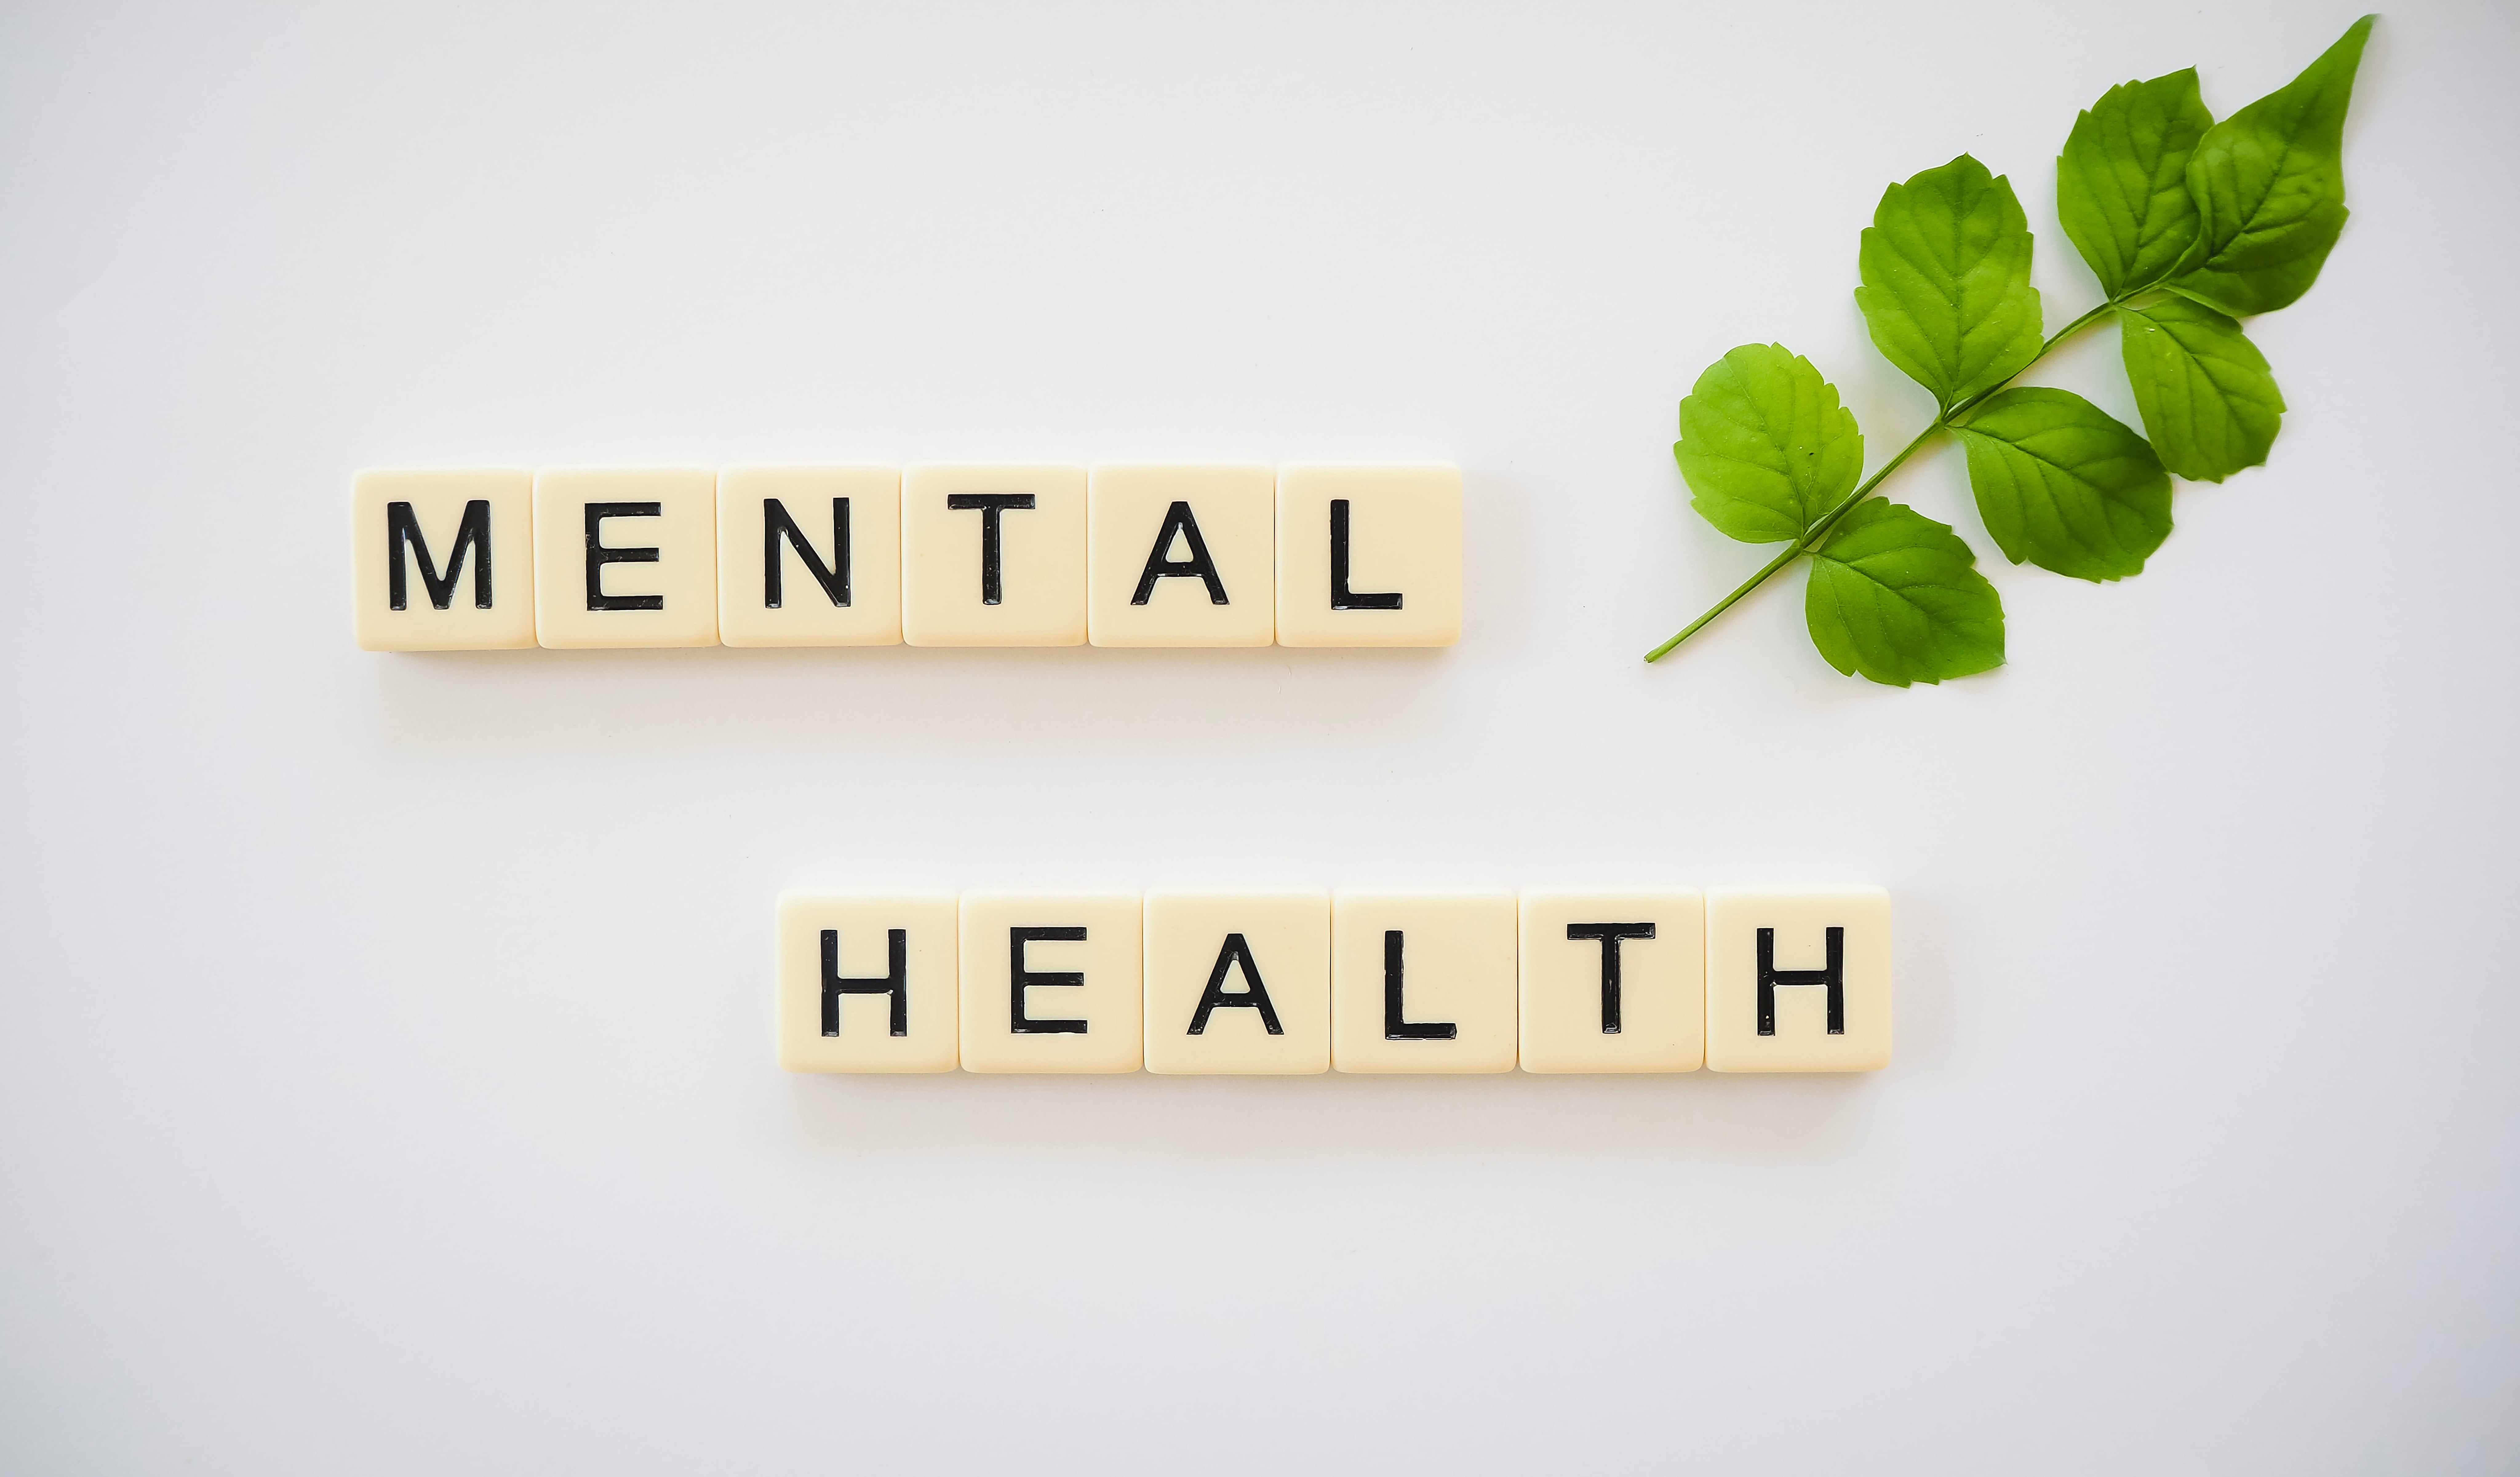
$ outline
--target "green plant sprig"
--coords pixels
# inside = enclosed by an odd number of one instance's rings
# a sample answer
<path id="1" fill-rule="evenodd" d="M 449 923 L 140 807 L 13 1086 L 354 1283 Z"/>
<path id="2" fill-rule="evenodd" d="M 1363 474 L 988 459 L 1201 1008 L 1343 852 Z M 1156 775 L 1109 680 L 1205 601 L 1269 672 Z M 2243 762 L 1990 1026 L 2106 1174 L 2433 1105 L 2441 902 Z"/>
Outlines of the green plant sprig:
<path id="1" fill-rule="evenodd" d="M 1867 478 L 1858 424 L 1818 369 L 1778 344 L 1742 344 L 1707 369 L 1682 403 L 1675 454 L 1698 514 L 1728 537 L 1785 549 L 1644 659 L 1658 660 L 1798 558 L 1812 558 L 1805 617 L 1817 649 L 1840 672 L 1901 687 L 1986 671 L 2004 661 L 2002 603 L 1952 527 L 1872 495 L 1881 483 L 1939 432 L 1962 441 L 1973 495 L 1988 532 L 2008 559 L 2101 583 L 2138 574 L 2171 531 L 2172 476 L 2216 481 L 2266 461 L 2285 408 L 2269 367 L 2236 320 L 2295 302 L 2312 285 L 2343 229 L 2342 126 L 2372 17 L 2365 17 L 2285 87 L 2217 123 L 2203 105 L 2194 69 L 2112 88 L 2079 117 L 2058 159 L 2058 218 L 2104 292 L 2101 303 L 2044 337 L 2039 292 L 2028 283 L 2034 242 L 2010 184 L 1966 155 L 1888 188 L 1860 245 L 1858 302 L 1876 349 L 1936 397 L 1934 420 Z M 2119 323 L 2123 360 L 2145 431 L 2140 435 L 2075 393 L 2013 382 L 2069 337 L 2108 318 Z"/>

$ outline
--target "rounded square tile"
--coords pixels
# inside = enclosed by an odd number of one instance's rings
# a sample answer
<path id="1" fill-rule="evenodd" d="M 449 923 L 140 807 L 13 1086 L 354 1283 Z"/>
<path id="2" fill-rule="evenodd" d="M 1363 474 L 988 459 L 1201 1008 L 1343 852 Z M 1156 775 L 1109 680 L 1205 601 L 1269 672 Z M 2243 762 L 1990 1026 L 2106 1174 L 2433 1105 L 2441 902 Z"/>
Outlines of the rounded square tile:
<path id="1" fill-rule="evenodd" d="M 1089 488 L 1089 635 L 1101 647 L 1265 647 L 1275 636 L 1275 471 L 1264 466 L 1102 464 L 1091 469 Z"/>
<path id="2" fill-rule="evenodd" d="M 1329 1066 L 1330 904 L 1326 891 L 1222 892 L 1153 891 L 1145 896 L 1147 1069 L 1155 1073 L 1293 1074 L 1325 1072 Z"/>
<path id="3" fill-rule="evenodd" d="M 715 471 L 704 469 L 552 469 L 538 473 L 534 484 L 537 635 L 541 646 L 560 649 L 704 647 L 717 644 Z"/>
<path id="4" fill-rule="evenodd" d="M 1143 957 L 1140 927 L 1141 900 L 1136 893 L 1047 893 L 970 892 L 960 900 L 962 1064 L 972 1072 L 1116 1073 L 1137 1071 L 1143 1063 Z"/>
<path id="5" fill-rule="evenodd" d="M 732 467 L 718 474 L 716 545 L 720 641 L 732 647 L 871 646 L 902 642 L 900 565 L 899 473 L 883 467 Z"/>
<path id="6" fill-rule="evenodd" d="M 1332 1063 L 1340 1072 L 1464 1073 L 1510 1071 L 1516 1065 L 1518 1030 L 1515 899 L 1507 892 L 1394 892 L 1343 890 L 1332 897 Z"/>
<path id="7" fill-rule="evenodd" d="M 913 646 L 1071 646 L 1084 644 L 1087 634 L 1086 469 L 1048 465 L 967 466 L 920 465 L 905 469 L 902 481 L 903 634 Z"/>
<path id="8" fill-rule="evenodd" d="M 1278 485 L 1278 642 L 1286 647 L 1441 647 L 1460 640 L 1462 604 L 1462 505 L 1460 470 L 1442 465 L 1342 466 L 1297 465 L 1281 469 Z"/>
<path id="9" fill-rule="evenodd" d="M 951 893 L 857 893 L 791 891 L 779 898 L 777 928 L 777 1030 L 780 1066 L 797 1072 L 933 1072 L 953 1070 L 959 1062 L 958 899 Z"/>
<path id="10" fill-rule="evenodd" d="M 1876 1070 L 1889 1064 L 1891 1050 L 1891 908 L 1888 894 L 1876 886 L 1800 889 L 1711 889 L 1706 893 L 1707 962 L 1707 1065 L 1718 1072 L 1849 1072 Z"/>
<path id="11" fill-rule="evenodd" d="M 353 481 L 354 628 L 358 645 L 373 651 L 516 649 L 535 647 L 532 473 L 521 470 L 360 470 Z"/>
<path id="12" fill-rule="evenodd" d="M 1693 1072 L 1704 1056 L 1703 897 L 1693 889 L 1526 889 L 1520 896 L 1520 1065 L 1526 1073 Z"/>

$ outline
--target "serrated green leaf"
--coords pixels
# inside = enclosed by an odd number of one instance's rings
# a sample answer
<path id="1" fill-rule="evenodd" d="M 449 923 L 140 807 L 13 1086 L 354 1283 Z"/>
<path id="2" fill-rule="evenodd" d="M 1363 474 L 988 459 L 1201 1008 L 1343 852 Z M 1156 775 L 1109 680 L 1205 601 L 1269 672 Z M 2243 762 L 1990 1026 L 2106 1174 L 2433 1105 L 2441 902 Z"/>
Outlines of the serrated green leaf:
<path id="1" fill-rule="evenodd" d="M 2359 62 L 2375 17 L 2366 16 L 2290 83 L 2208 130 L 2187 163 L 2187 185 L 2199 206 L 2203 229 L 2178 275 L 2166 287 L 2235 317 L 2282 308 L 2300 297 L 2314 283 L 2347 219 L 2341 162 L 2342 129 Z"/>
<path id="2" fill-rule="evenodd" d="M 2029 283 L 2033 242 L 2021 207 L 2006 179 L 1992 176 L 1973 157 L 1965 156 L 1888 188 L 1861 240 L 1859 303 L 1873 341 L 1886 358 L 1931 391 L 1943 411 L 2004 380 L 2035 359 L 2043 346 L 2043 326 L 2038 293 Z"/>
<path id="3" fill-rule="evenodd" d="M 1696 511 L 1726 536 L 1752 543 L 1793 540 L 1852 490 L 1863 468 L 1862 440 L 1854 416 L 1840 405 L 1837 390 L 1807 361 L 1778 344 L 1737 346 L 1702 374 L 1679 409 L 1681 438 L 1673 448 Z"/>
<path id="4" fill-rule="evenodd" d="M 2238 470 L 2263 464 L 2278 431 L 2285 405 L 2266 360 L 2233 319 L 2196 302 L 2172 297 L 2138 310 L 2121 309 L 2123 359 L 2147 434 L 2167 470 L 2192 480 L 2219 481 Z"/>
<path id="5" fill-rule="evenodd" d="M 2189 68 L 2146 81 L 2131 81 L 2112 88 L 2078 117 L 2058 160 L 2058 214 L 2063 228 L 2111 298 L 2157 283 L 2177 267 L 2199 233 L 2198 211 L 2185 182 L 2186 164 L 2199 140 L 2215 121 L 2201 101 L 2195 70 Z"/>
<path id="6" fill-rule="evenodd" d="M 2075 577 L 2103 582 L 2137 574 L 2171 531 L 2171 483 L 2152 448 L 2138 434 L 2079 395 L 2058 389 L 2023 387 L 1991 396 L 1958 432 L 1965 448 L 1970 482 L 1984 523 L 2006 557 Z"/>
<path id="7" fill-rule="evenodd" d="M 1973 567 L 1973 554 L 1952 529 L 1902 505 L 1873 500 L 1860 504 L 1837 522 L 1813 559 L 1806 595 L 1807 623 L 1819 652 L 1838 671 L 1900 687 L 1959 677 L 1991 669 L 2003 661 L 2003 617 L 1998 593 Z"/>

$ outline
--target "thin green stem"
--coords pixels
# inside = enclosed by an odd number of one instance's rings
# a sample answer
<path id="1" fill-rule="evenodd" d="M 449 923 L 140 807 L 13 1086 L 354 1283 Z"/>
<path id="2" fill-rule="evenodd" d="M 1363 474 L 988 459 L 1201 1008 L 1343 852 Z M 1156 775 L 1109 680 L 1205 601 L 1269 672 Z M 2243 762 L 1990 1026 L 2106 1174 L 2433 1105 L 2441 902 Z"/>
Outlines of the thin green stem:
<path id="1" fill-rule="evenodd" d="M 1803 535 L 1787 545 L 1780 554 L 1679 633 L 1645 655 L 1648 664 L 1659 659 L 1798 557 L 1816 546 L 1831 526 L 1945 425 L 1939 417 L 1840 503 L 1820 517 Z"/>
<path id="2" fill-rule="evenodd" d="M 2047 338 L 2036 356 L 2012 377 L 1999 384 L 1988 387 L 1947 411 L 1942 419 L 1947 423 L 1956 424 L 1955 418 L 1965 415 L 1985 400 L 2008 385 L 2065 339 L 2111 312 L 2128 296 L 2135 295 L 2131 292 L 2098 304 Z"/>
<path id="3" fill-rule="evenodd" d="M 1850 511 L 1868 496 L 1878 484 L 1921 447 L 1925 441 L 1948 425 L 1948 417 L 1938 417 L 1871 475 L 1837 505 L 1817 520 L 1798 542 L 1805 548 L 1816 548 L 1835 524 Z"/>
<path id="4" fill-rule="evenodd" d="M 2036 356 L 2011 378 L 1945 410 L 1900 451 L 1769 562 L 1688 626 L 1646 654 L 1645 662 L 1654 662 L 1686 641 L 1798 557 L 1819 547 L 1830 530 L 1935 433 L 1956 425 L 1963 417 L 2052 351 L 2059 343 L 2111 312 L 2147 288 L 2128 291 L 2098 304 L 2047 338 Z"/>
<path id="5" fill-rule="evenodd" d="M 1644 659 L 1649 663 L 1658 659 L 1714 619 L 1805 551 L 1807 545 L 1797 539 L 1761 569 L 1684 629 L 1647 654 Z"/>

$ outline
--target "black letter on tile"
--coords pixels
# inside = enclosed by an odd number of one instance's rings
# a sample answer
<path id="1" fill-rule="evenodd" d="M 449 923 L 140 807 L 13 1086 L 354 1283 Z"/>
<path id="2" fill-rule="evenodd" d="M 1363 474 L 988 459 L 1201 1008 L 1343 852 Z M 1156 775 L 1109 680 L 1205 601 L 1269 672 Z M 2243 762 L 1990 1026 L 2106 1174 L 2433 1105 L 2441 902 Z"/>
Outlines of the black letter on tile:
<path id="1" fill-rule="evenodd" d="M 1011 1030 L 1015 1034 L 1087 1034 L 1088 1022 L 1072 1019 L 1036 1020 L 1027 1016 L 1025 992 L 1030 987 L 1082 987 L 1086 976 L 1077 972 L 1035 972 L 1026 967 L 1025 949 L 1029 942 L 1083 942 L 1088 936 L 1085 926 L 1059 927 L 1013 927 L 1010 929 Z"/>
<path id="2" fill-rule="evenodd" d="M 1002 550 L 1001 514 L 1007 510 L 1027 511 L 1035 508 L 1035 495 L 1028 493 L 958 493 L 948 495 L 947 506 L 950 511 L 980 511 L 982 515 L 981 559 L 981 590 L 983 605 L 1002 604 Z"/>
<path id="3" fill-rule="evenodd" d="M 1169 577 L 1198 577 L 1203 583 L 1213 605 L 1229 604 L 1230 601 L 1187 501 L 1174 501 L 1170 505 L 1131 602 L 1133 605 L 1148 605 L 1158 579 Z M 1164 557 L 1178 534 L 1187 540 L 1191 558 L 1172 561 Z"/>
<path id="4" fill-rule="evenodd" d="M 1350 547 L 1349 531 L 1350 502 L 1345 499 L 1333 499 L 1329 505 L 1330 602 L 1334 610 L 1365 609 L 1402 609 L 1403 600 L 1401 593 L 1354 593 L 1349 590 Z"/>
<path id="5" fill-rule="evenodd" d="M 1844 1035 L 1842 966 L 1843 928 L 1834 926 L 1825 928 L 1825 966 L 1818 970 L 1777 970 L 1773 964 L 1774 929 L 1765 927 L 1757 929 L 1757 1035 L 1776 1035 L 1774 992 L 1778 986 L 1825 986 L 1826 1035 Z"/>
<path id="6" fill-rule="evenodd" d="M 389 502 L 386 509 L 390 609 L 407 609 L 406 544 L 419 562 L 421 576 L 433 609 L 448 610 L 469 551 L 473 555 L 473 604 L 480 609 L 493 608 L 489 503 L 479 498 L 467 502 L 442 578 L 435 569 L 410 502 Z"/>
<path id="7" fill-rule="evenodd" d="M 602 544 L 602 522 L 609 517 L 653 517 L 661 515 L 661 504 L 653 502 L 636 503 L 606 502 L 584 504 L 585 559 L 585 589 L 587 609 L 596 611 L 663 609 L 663 595 L 610 596 L 603 592 L 603 568 L 609 563 L 653 563 L 660 559 L 657 548 L 608 549 Z"/>
<path id="8" fill-rule="evenodd" d="M 780 541 L 785 538 L 835 607 L 850 605 L 850 499 L 844 497 L 832 499 L 834 551 L 832 567 L 826 567 L 780 500 L 764 498 L 764 606 L 770 609 L 783 607 L 783 574 Z"/>
<path id="9" fill-rule="evenodd" d="M 887 930 L 888 974 L 881 977 L 842 977 L 838 971 L 838 930 L 823 929 L 820 934 L 822 972 L 821 1005 L 821 1034 L 827 1037 L 839 1036 L 839 998 L 845 994 L 885 994 L 889 996 L 889 1036 L 907 1036 L 906 978 L 906 930 L 895 928 Z"/>
<path id="10" fill-rule="evenodd" d="M 1625 939 L 1654 939 L 1656 926 L 1650 922 L 1633 923 L 1569 923 L 1566 930 L 1568 940 L 1598 940 L 1601 945 L 1600 968 L 1602 1034 L 1620 1034 L 1622 1027 L 1622 979 L 1621 941 Z"/>
<path id="11" fill-rule="evenodd" d="M 1196 1036 L 1204 1033 L 1212 1009 L 1221 1007 L 1256 1007 L 1268 1035 L 1283 1035 L 1282 1025 L 1242 934 L 1237 932 L 1227 935 L 1187 1034 Z M 1248 987 L 1245 991 L 1229 994 L 1222 988 L 1230 967 L 1238 964 Z"/>
<path id="12" fill-rule="evenodd" d="M 1410 1022 L 1405 1019 L 1404 996 L 1403 930 L 1391 929 L 1384 932 L 1384 1035 L 1387 1040 L 1454 1040 L 1459 1032 L 1454 1022 Z"/>

